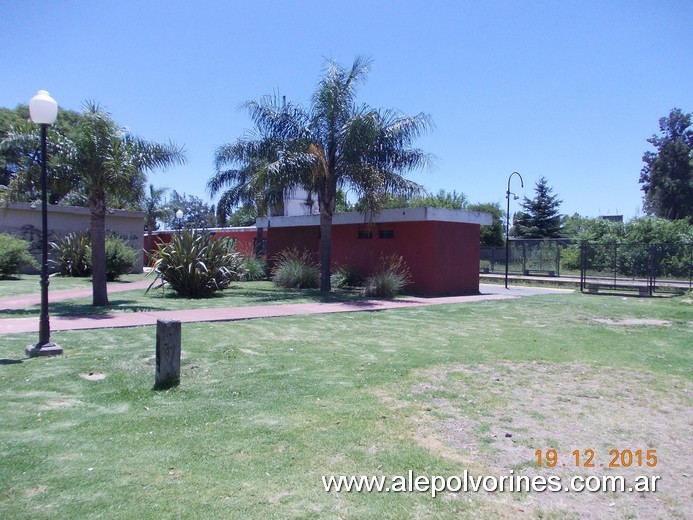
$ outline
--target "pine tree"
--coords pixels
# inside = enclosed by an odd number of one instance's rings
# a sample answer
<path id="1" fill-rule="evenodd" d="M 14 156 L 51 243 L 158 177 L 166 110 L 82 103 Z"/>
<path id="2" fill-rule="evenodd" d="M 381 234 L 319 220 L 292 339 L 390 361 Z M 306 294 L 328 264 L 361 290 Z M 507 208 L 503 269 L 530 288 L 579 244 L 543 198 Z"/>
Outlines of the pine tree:
<path id="1" fill-rule="evenodd" d="M 535 197 L 531 200 L 525 197 L 521 205 L 525 211 L 516 213 L 514 220 L 515 235 L 522 238 L 556 238 L 560 236 L 561 220 L 559 209 L 561 202 L 557 195 L 552 194 L 553 189 L 548 186 L 546 178 L 542 177 L 537 183 L 535 189 Z"/>

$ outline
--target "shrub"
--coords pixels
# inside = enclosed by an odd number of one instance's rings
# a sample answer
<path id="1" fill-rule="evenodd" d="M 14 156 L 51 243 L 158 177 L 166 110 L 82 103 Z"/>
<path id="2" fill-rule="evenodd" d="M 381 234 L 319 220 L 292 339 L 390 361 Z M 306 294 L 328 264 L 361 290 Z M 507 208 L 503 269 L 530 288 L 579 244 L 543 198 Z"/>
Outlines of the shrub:
<path id="1" fill-rule="evenodd" d="M 21 267 L 25 265 L 39 267 L 29 252 L 30 243 L 26 241 L 7 234 L 0 234 L 0 278 L 6 278 L 18 274 Z"/>
<path id="2" fill-rule="evenodd" d="M 89 234 L 82 232 L 77 233 L 71 233 L 65 236 L 57 242 L 53 242 L 50 244 L 54 252 L 54 256 L 52 263 L 56 265 L 61 275 L 75 277 L 85 277 L 91 275 L 91 244 Z"/>
<path id="3" fill-rule="evenodd" d="M 365 279 L 363 294 L 365 296 L 383 298 L 391 298 L 403 290 L 403 288 L 410 283 L 410 273 L 403 258 L 397 254 L 385 257 L 381 257 L 376 271 Z"/>
<path id="4" fill-rule="evenodd" d="M 271 277 L 274 283 L 281 287 L 290 288 L 317 288 L 319 285 L 319 267 L 312 257 L 307 251 L 302 251 L 295 248 L 282 251 L 277 256 Z"/>
<path id="5" fill-rule="evenodd" d="M 263 259 L 252 256 L 246 256 L 242 258 L 241 271 L 241 280 L 246 281 L 257 281 L 266 279 L 266 264 Z"/>
<path id="6" fill-rule="evenodd" d="M 137 252 L 127 244 L 127 242 L 121 238 L 114 235 L 109 235 L 106 239 L 105 245 L 106 261 L 106 274 L 108 282 L 116 280 L 121 276 L 130 272 L 135 264 Z"/>
<path id="7" fill-rule="evenodd" d="M 201 298 L 210 296 L 217 291 L 227 288 L 238 276 L 238 272 L 233 269 L 238 265 L 240 256 L 235 250 L 235 242 L 227 239 L 212 239 L 208 234 L 189 230 L 182 233 L 174 234 L 169 243 L 159 244 L 153 254 L 154 261 L 153 270 L 156 274 L 156 278 L 149 286 L 148 290 L 159 280 L 168 283 L 179 295 L 190 298 Z"/>
<path id="8" fill-rule="evenodd" d="M 342 265 L 337 267 L 331 275 L 331 285 L 338 288 L 345 287 L 353 287 L 361 285 L 363 280 L 350 266 Z"/>

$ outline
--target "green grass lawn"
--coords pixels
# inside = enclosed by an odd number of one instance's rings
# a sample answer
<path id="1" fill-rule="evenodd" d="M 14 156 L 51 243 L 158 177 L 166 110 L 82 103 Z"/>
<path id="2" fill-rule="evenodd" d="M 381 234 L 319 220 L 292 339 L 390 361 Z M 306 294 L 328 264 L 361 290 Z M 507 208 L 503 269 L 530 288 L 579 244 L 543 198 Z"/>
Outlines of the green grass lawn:
<path id="1" fill-rule="evenodd" d="M 237 282 L 230 288 L 216 294 L 210 298 L 192 299 L 180 297 L 168 287 L 164 291 L 157 286 L 148 292 L 144 289 L 109 293 L 109 305 L 96 307 L 91 304 L 91 297 L 54 301 L 50 301 L 50 315 L 68 316 L 111 313 L 112 312 L 138 312 L 261 305 L 291 303 L 336 302 L 362 299 L 358 290 L 337 289 L 327 293 L 316 290 L 299 290 L 283 289 L 268 281 L 257 282 Z M 39 304 L 24 308 L 0 310 L 0 318 L 10 318 L 38 316 L 40 312 Z M 11 286 L 15 281 L 0 281 L 0 296 L 6 284 Z M 153 281 L 153 277 L 144 279 Z M 86 287 L 91 288 L 90 282 Z"/>
<path id="2" fill-rule="evenodd" d="M 0 279 L 0 298 L 23 295 L 40 294 L 40 275 L 21 275 L 17 277 L 9 279 Z M 66 277 L 54 275 L 49 277 L 49 291 L 81 289 L 89 290 L 92 286 L 91 277 Z M 119 281 L 113 283 L 120 285 L 146 279 L 146 275 L 140 274 L 129 274 L 121 277 Z"/>
<path id="3" fill-rule="evenodd" d="M 153 392 L 155 327 L 54 333 L 52 338 L 65 348 L 65 356 L 51 359 L 22 359 L 23 348 L 35 339 L 33 334 L 0 336 L 0 518 L 131 518 L 136 519 L 189 518 L 577 518 L 577 513 L 602 518 L 690 518 L 690 483 L 681 474 L 690 474 L 690 442 L 693 323 L 693 304 L 684 298 L 646 299 L 560 294 L 509 300 L 377 312 L 305 316 L 224 323 L 183 324 L 182 385 L 170 391 Z M 328 493 L 323 490 L 321 475 L 440 475 L 503 475 L 511 471 L 550 475 L 550 468 L 536 468 L 533 452 L 553 447 L 562 453 L 592 448 L 602 462 L 610 449 L 656 449 L 660 462 L 656 468 L 640 468 L 642 474 L 664 475 L 657 497 L 622 494 L 444 493 L 433 499 L 429 493 Z M 106 378 L 90 382 L 83 375 L 102 372 Z M 565 474 L 588 473 L 574 468 Z"/>

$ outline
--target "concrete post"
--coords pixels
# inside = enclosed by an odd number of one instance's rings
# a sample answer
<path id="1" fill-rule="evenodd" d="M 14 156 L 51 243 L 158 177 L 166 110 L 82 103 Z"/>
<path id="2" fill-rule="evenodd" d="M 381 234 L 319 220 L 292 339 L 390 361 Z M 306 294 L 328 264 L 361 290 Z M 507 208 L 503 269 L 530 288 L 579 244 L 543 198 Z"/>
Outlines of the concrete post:
<path id="1" fill-rule="evenodd" d="M 155 383 L 155 389 L 166 389 L 178 385 L 180 381 L 181 336 L 181 322 L 173 320 L 157 320 L 156 343 L 156 360 Z"/>

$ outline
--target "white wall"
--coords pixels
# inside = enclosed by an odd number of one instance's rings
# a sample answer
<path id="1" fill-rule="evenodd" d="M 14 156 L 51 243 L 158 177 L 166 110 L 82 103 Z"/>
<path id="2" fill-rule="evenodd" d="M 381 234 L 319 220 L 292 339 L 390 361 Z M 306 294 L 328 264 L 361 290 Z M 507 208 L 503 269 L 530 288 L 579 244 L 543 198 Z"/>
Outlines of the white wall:
<path id="1" fill-rule="evenodd" d="M 11 203 L 7 209 L 0 209 L 0 233 L 7 233 L 29 241 L 32 245 L 30 250 L 40 264 L 41 246 L 41 203 L 34 204 L 24 203 Z M 48 205 L 48 238 L 49 242 L 55 241 L 72 232 L 89 231 L 90 214 L 88 208 L 68 206 Z M 106 218 L 106 227 L 107 233 L 114 233 L 126 240 L 131 247 L 141 253 L 143 248 L 143 233 L 145 213 L 114 210 L 107 213 Z M 136 262 L 132 272 L 140 274 L 143 270 L 143 255 L 138 253 Z"/>

